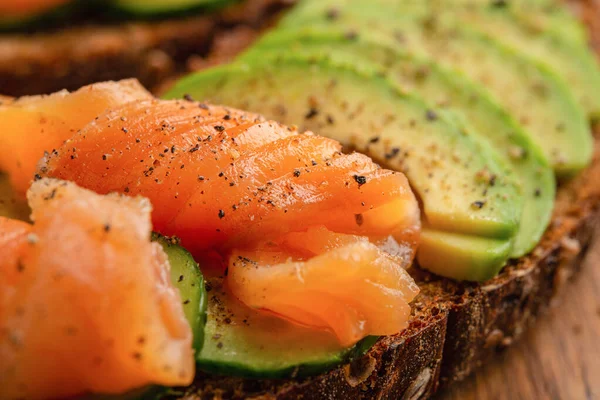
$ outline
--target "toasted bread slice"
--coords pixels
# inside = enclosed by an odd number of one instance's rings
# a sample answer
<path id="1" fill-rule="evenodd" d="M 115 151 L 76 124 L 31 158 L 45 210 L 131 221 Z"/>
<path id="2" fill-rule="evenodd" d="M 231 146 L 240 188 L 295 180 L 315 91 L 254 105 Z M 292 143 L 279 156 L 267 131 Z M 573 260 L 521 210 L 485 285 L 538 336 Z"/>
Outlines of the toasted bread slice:
<path id="1" fill-rule="evenodd" d="M 148 88 L 152 88 L 172 76 L 185 70 L 189 61 L 205 55 L 215 39 L 221 37 L 219 32 L 244 29 L 244 39 L 237 38 L 238 47 L 241 40 L 248 40 L 288 2 L 284 0 L 252 0 L 231 6 L 212 14 L 205 14 L 183 19 L 172 19 L 161 21 L 132 22 L 120 25 L 107 25 L 86 23 L 55 31 L 42 31 L 31 34 L 0 34 L 0 87 L 3 94 L 15 96 L 50 93 L 63 89 L 75 89 L 94 82 L 136 77 Z"/>
<path id="2" fill-rule="evenodd" d="M 274 398 L 281 399 L 385 398 L 424 399 L 434 394 L 439 388 L 462 380 L 479 367 L 499 350 L 512 344 L 538 317 L 573 274 L 579 270 L 600 224 L 600 146 L 600 124 L 595 128 L 595 149 L 593 163 L 573 180 L 560 184 L 552 222 L 540 243 L 532 253 L 505 267 L 499 276 L 482 284 L 457 283 L 416 269 L 411 272 L 423 290 L 414 302 L 412 321 L 409 328 L 398 335 L 381 338 L 364 357 L 322 375 L 301 380 L 254 380 L 231 377 L 217 377 L 198 373 L 195 383 L 175 398 L 186 399 L 209 398 Z M 577 2 L 583 19 L 592 31 L 593 44 L 600 51 L 600 4 Z M 213 54 L 224 54 L 219 50 Z"/>

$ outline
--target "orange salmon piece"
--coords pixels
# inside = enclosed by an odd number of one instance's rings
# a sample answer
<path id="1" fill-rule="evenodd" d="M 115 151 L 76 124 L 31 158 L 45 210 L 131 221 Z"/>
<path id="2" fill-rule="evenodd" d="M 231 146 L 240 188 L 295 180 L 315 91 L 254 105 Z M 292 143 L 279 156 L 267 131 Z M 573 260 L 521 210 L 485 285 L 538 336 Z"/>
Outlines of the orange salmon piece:
<path id="1" fill-rule="evenodd" d="M 420 228 L 418 205 L 403 174 L 382 169 L 366 156 L 358 154 L 344 155 L 338 142 L 308 133 L 302 133 L 252 114 L 219 106 L 210 106 L 187 101 L 158 101 L 154 100 L 127 104 L 104 114 L 83 129 L 47 158 L 39 171 L 40 175 L 75 181 L 79 185 L 101 193 L 117 192 L 148 197 L 154 206 L 153 221 L 155 228 L 162 233 L 180 237 L 184 246 L 198 256 L 209 250 L 224 251 L 256 242 L 256 238 L 275 238 L 291 229 L 302 231 L 313 225 L 322 224 L 332 231 L 368 236 L 385 236 L 396 232 L 399 239 L 409 227 L 416 233 L 406 240 L 414 245 Z M 393 202 L 397 206 L 391 214 L 382 218 L 377 210 Z"/>
<path id="2" fill-rule="evenodd" d="M 409 304 L 420 291 L 408 273 L 400 267 L 396 259 L 389 256 L 365 238 L 329 232 L 321 228 L 301 233 L 294 233 L 283 239 L 287 251 L 278 251 L 279 246 L 249 251 L 234 251 L 230 258 L 227 280 L 232 292 L 249 307 L 272 312 L 292 321 L 313 327 L 332 331 L 343 346 L 350 346 L 369 335 L 387 335 L 400 332 L 407 327 L 410 314 Z M 316 252 L 300 261 L 290 258 L 289 246 L 298 249 L 309 249 Z"/>
<path id="3" fill-rule="evenodd" d="M 7 149 L 0 160 L 0 170 L 9 174 L 12 185 L 17 193 L 24 195 L 34 176 L 38 161 L 44 156 L 44 152 L 51 152 L 60 146 L 81 128 L 89 123 L 97 116 L 108 109 L 131 101 L 152 98 L 151 94 L 144 89 L 136 80 L 125 80 L 118 82 L 108 82 L 89 85 L 71 93 L 63 91 L 46 96 L 36 96 L 24 97 L 0 104 L 0 124 L 2 131 L 0 138 L 0 148 Z"/>
<path id="4" fill-rule="evenodd" d="M 184 315 L 179 294 L 170 283 L 168 261 L 160 245 L 150 242 L 150 204 L 146 199 L 114 195 L 101 196 L 67 182 L 45 179 L 34 183 L 28 193 L 34 226 L 0 219 L 0 276 L 13 276 L 10 280 L 0 279 L 0 378 L 0 399 L 23 399 L 62 398 L 93 392 L 114 394 L 151 384 L 172 385 L 187 385 L 193 380 L 194 372 L 192 333 Z"/>

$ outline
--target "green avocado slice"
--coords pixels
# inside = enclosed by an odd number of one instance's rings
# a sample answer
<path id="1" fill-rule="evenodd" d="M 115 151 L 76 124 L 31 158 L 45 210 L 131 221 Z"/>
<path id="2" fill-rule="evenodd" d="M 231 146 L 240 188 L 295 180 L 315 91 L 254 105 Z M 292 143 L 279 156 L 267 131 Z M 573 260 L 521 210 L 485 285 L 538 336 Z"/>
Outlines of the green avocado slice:
<path id="1" fill-rule="evenodd" d="M 487 238 L 469 236 L 432 230 L 425 227 L 422 232 L 419 250 L 417 257 L 419 265 L 426 265 L 430 271 L 453 279 L 483 282 L 492 278 L 499 273 L 511 251 L 511 244 L 505 241 Z"/>
<path id="2" fill-rule="evenodd" d="M 418 98 L 404 93 L 376 70 L 326 58 L 310 57 L 295 54 L 282 57 L 264 57 L 247 64 L 223 66 L 203 71 L 182 80 L 167 94 L 166 98 L 177 98 L 187 94 L 194 97 L 263 113 L 268 117 L 331 137 L 368 154 L 394 168 L 405 172 L 423 202 L 424 218 L 433 229 L 485 237 L 511 242 L 518 228 L 521 212 L 522 194 L 497 154 L 486 143 L 475 138 L 460 123 L 460 119 L 447 111 L 431 108 Z"/>
<path id="3" fill-rule="evenodd" d="M 517 258 L 529 252 L 538 243 L 550 220 L 554 204 L 555 182 L 553 173 L 538 147 L 530 140 L 528 134 L 499 104 L 485 88 L 456 71 L 448 69 L 431 59 L 401 50 L 385 36 L 370 32 L 358 31 L 356 36 L 349 37 L 345 30 L 332 28 L 307 28 L 298 30 L 277 30 L 267 35 L 242 56 L 248 63 L 254 57 L 264 57 L 266 53 L 284 50 L 296 53 L 315 54 L 327 54 L 331 57 L 341 57 L 351 63 L 360 63 L 367 59 L 384 68 L 388 77 L 398 83 L 403 90 L 417 93 L 431 104 L 437 104 L 462 114 L 473 128 L 473 133 L 487 140 L 500 154 L 520 181 L 524 197 L 524 208 L 519 231 L 514 240 L 511 257 Z"/>
<path id="4" fill-rule="evenodd" d="M 569 176 L 588 165 L 592 155 L 592 136 L 584 112 L 566 83 L 544 65 L 505 46 L 488 36 L 464 26 L 446 30 L 429 21 L 393 13 L 385 8 L 372 5 L 368 8 L 359 1 L 337 8 L 332 18 L 331 8 L 317 7 L 313 10 L 306 5 L 289 13 L 279 27 L 301 27 L 309 17 L 312 26 L 336 26 L 347 29 L 350 34 L 367 30 L 387 35 L 390 40 L 395 40 L 398 47 L 425 54 L 442 64 L 459 71 L 488 88 L 511 114 L 528 129 L 534 140 L 542 150 L 559 176 Z"/>
<path id="5" fill-rule="evenodd" d="M 384 5 L 405 18 L 409 16 L 451 29 L 456 26 L 467 25 L 472 29 L 490 36 L 499 42 L 524 55 L 530 56 L 543 63 L 565 80 L 587 113 L 592 117 L 600 115 L 600 97 L 596 95 L 600 90 L 600 68 L 596 59 L 587 43 L 575 40 L 554 29 L 538 29 L 529 22 L 526 15 L 513 12 L 507 7 L 457 7 L 455 1 L 439 0 L 398 2 L 394 3 L 387 0 L 375 0 L 375 3 Z"/>

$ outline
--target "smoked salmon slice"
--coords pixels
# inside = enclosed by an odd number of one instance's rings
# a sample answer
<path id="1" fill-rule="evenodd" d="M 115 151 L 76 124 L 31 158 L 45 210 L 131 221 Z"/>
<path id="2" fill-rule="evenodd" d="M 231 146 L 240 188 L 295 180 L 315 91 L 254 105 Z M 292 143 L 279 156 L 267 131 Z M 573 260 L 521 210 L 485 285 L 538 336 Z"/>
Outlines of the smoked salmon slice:
<path id="1" fill-rule="evenodd" d="M 229 259 L 228 279 L 229 287 L 243 303 L 253 308 L 267 310 L 301 324 L 331 330 L 343 346 L 350 346 L 369 335 L 388 335 L 398 333 L 407 327 L 410 314 L 410 303 L 420 290 L 407 272 L 398 266 L 406 263 L 389 255 L 363 237 L 333 233 L 321 227 L 310 229 L 306 232 L 289 234 L 283 237 L 280 243 L 271 243 L 251 251 L 234 251 Z"/>
<path id="2" fill-rule="evenodd" d="M 155 229 L 165 235 L 174 236 L 206 266 L 218 253 L 223 270 L 227 268 L 232 293 L 249 306 L 313 328 L 330 330 L 345 347 L 366 336 L 397 333 L 406 327 L 410 311 L 409 303 L 419 291 L 405 269 L 412 261 L 420 234 L 420 217 L 418 203 L 403 174 L 381 168 L 366 156 L 358 153 L 343 154 L 337 141 L 287 127 L 253 114 L 229 108 L 188 101 L 143 100 L 122 105 L 101 115 L 40 162 L 39 175 L 69 180 L 100 193 L 118 192 L 147 197 L 154 205 L 153 220 Z M 394 249 L 390 255 L 381 249 Z"/>
<path id="3" fill-rule="evenodd" d="M 81 128 L 107 109 L 136 100 L 152 98 L 151 94 L 144 89 L 135 79 L 116 82 L 107 82 L 90 85 L 71 93 L 63 91 L 46 96 L 34 96 L 24 97 L 10 101 L 0 101 L 0 124 L 2 131 L 0 138 L 0 147 L 4 150 L 0 162 L 0 171 L 7 172 L 10 176 L 12 185 L 17 193 L 24 195 L 34 176 L 37 163 L 45 152 L 50 152 L 60 146 Z"/>
<path id="4" fill-rule="evenodd" d="M 0 218 L 0 399 L 64 398 L 89 392 L 118 393 L 150 384 L 185 385 L 190 384 L 195 374 L 191 330 L 184 315 L 179 294 L 170 283 L 168 260 L 160 245 L 151 242 L 150 204 L 145 198 L 114 195 L 101 196 L 67 182 L 45 179 L 34 183 L 27 195 L 33 212 L 34 225 Z"/>
<path id="5" fill-rule="evenodd" d="M 208 250 L 226 251 L 256 242 L 258 236 L 262 239 L 276 238 L 290 230 L 303 231 L 314 225 L 322 225 L 331 231 L 380 238 L 397 232 L 397 241 L 415 249 L 420 225 L 418 204 L 403 174 L 381 168 L 366 156 L 356 153 L 344 155 L 337 141 L 296 130 L 242 111 L 185 101 L 163 101 L 153 100 L 126 104 L 100 116 L 46 158 L 39 171 L 40 175 L 75 181 L 80 185 L 100 193 L 118 192 L 147 197 L 154 205 L 153 224 L 162 234 L 180 236 L 183 245 L 199 257 Z"/>

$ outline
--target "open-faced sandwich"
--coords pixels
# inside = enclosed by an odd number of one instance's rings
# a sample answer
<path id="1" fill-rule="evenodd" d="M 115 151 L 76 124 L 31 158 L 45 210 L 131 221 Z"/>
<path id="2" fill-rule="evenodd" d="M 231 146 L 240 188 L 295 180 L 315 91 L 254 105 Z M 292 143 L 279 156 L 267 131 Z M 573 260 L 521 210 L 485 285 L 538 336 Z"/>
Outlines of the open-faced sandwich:
<path id="1" fill-rule="evenodd" d="M 442 385 L 462 379 L 498 349 L 511 344 L 548 303 L 565 276 L 577 268 L 595 230 L 600 204 L 600 172 L 592 126 L 600 111 L 600 70 L 582 25 L 555 1 L 419 0 L 303 0 L 236 60 L 184 77 L 158 100 L 135 80 L 98 83 L 74 91 L 4 100 L 0 107 L 0 170 L 5 173 L 0 216 L 0 399 L 109 398 L 428 398 Z"/>

